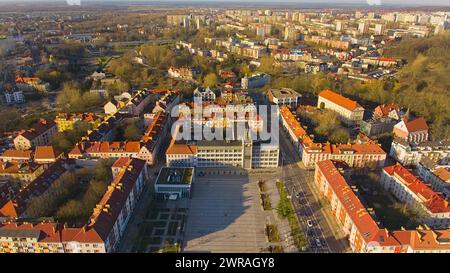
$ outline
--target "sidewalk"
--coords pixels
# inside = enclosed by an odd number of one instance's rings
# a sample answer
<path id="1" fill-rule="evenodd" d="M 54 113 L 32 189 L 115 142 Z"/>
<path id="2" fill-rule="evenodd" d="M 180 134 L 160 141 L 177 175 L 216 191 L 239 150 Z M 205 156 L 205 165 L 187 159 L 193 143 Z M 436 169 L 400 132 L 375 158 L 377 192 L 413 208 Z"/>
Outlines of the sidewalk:
<path id="1" fill-rule="evenodd" d="M 295 242 L 291 234 L 291 230 L 290 225 L 287 219 L 280 218 L 276 210 L 280 199 L 279 195 L 278 190 L 275 184 L 275 180 L 270 180 L 265 183 L 267 191 L 266 192 L 269 196 L 271 204 L 272 210 L 270 214 L 270 218 L 273 224 L 276 224 L 279 230 L 280 238 L 285 253 L 294 253 L 299 252 L 295 245 Z"/>
<path id="2" fill-rule="evenodd" d="M 346 236 L 335 219 L 331 212 L 330 208 L 326 208 L 322 206 L 321 200 L 321 196 L 314 184 L 313 179 L 309 176 L 306 178 L 307 184 L 313 195 L 315 200 L 320 204 L 320 210 L 330 229 L 333 234 L 332 234 L 336 240 L 336 242 L 339 246 L 339 252 L 346 252 L 349 246 L 345 244 L 341 240 L 347 241 Z M 303 169 L 304 167 L 299 162 L 298 167 Z"/>

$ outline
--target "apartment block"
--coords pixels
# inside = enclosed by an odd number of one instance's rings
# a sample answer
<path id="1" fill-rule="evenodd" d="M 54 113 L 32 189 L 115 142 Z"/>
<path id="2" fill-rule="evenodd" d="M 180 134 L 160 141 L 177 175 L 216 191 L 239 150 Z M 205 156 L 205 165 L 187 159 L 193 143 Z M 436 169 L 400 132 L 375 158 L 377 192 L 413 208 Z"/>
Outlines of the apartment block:
<path id="1" fill-rule="evenodd" d="M 425 213 L 423 221 L 426 224 L 431 227 L 446 227 L 450 225 L 450 207 L 448 201 L 443 198 L 442 194 L 432 190 L 431 187 L 422 180 L 414 175 L 413 173 L 398 163 L 396 165 L 388 166 L 383 169 L 381 182 L 383 186 L 397 197 L 402 202 L 407 204 L 411 207 L 419 209 Z"/>
<path id="2" fill-rule="evenodd" d="M 356 188 L 350 186 L 346 180 L 345 173 L 349 166 L 342 162 L 329 160 L 325 160 L 317 163 L 314 180 L 318 188 L 320 193 L 330 204 L 331 213 L 339 224 L 342 230 L 347 236 L 351 248 L 353 252 L 362 253 L 450 253 L 450 246 L 448 242 L 450 238 L 450 229 L 432 229 L 422 226 L 415 230 L 396 230 L 390 231 L 380 226 L 379 222 L 374 220 L 376 213 L 372 208 L 367 208 L 360 199 Z"/>
<path id="3" fill-rule="evenodd" d="M 57 130 L 56 123 L 52 120 L 48 120 L 42 119 L 30 129 L 26 130 L 18 135 L 14 140 L 14 145 L 17 150 L 28 150 L 36 146 L 44 146 L 50 143 Z"/>

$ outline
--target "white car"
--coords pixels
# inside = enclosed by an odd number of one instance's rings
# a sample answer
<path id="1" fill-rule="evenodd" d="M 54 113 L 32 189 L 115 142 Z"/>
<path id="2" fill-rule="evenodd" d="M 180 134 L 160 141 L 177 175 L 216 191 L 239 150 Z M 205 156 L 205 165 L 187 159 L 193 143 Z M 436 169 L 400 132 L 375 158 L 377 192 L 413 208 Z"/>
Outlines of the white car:
<path id="1" fill-rule="evenodd" d="M 317 246 L 319 247 L 323 246 L 322 245 L 320 241 L 320 239 L 316 238 L 315 241 Z"/>
<path id="2" fill-rule="evenodd" d="M 311 220 L 307 220 L 307 225 L 309 228 L 313 227 L 313 222 Z"/>

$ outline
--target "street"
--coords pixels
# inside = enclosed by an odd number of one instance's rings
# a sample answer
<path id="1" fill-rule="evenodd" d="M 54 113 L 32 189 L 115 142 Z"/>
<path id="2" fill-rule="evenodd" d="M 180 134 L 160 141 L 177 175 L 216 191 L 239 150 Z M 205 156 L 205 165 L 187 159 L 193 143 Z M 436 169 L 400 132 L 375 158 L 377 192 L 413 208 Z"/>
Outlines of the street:
<path id="1" fill-rule="evenodd" d="M 318 253 L 341 252 L 343 247 L 334 237 L 331 229 L 321 209 L 321 205 L 315 200 L 311 187 L 315 187 L 313 184 L 313 173 L 299 167 L 300 155 L 294 151 L 288 137 L 284 131 L 280 129 L 280 141 L 281 155 L 280 168 L 282 168 L 282 179 L 289 194 L 290 194 L 292 203 L 303 230 L 304 230 L 312 252 Z"/>

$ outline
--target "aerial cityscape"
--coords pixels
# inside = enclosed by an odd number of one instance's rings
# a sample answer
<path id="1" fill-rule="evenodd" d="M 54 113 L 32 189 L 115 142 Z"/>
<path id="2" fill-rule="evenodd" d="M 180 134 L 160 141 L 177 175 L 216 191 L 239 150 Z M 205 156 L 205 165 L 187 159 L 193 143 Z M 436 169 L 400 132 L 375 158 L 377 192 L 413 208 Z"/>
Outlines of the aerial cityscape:
<path id="1" fill-rule="evenodd" d="M 450 3 L 439 1 L 432 3 L 384 1 L 247 1 L 71 1 L 0 1 L 0 253 L 368 253 L 450 253 Z"/>

